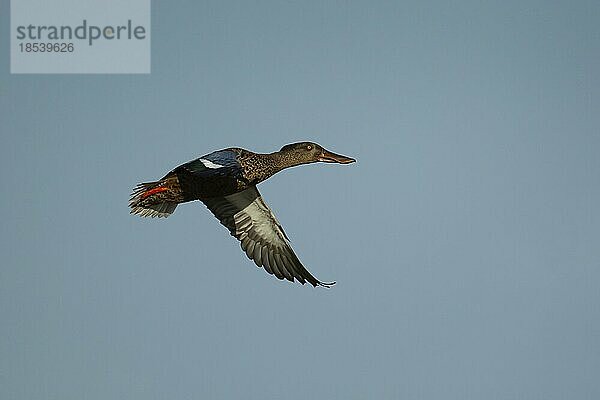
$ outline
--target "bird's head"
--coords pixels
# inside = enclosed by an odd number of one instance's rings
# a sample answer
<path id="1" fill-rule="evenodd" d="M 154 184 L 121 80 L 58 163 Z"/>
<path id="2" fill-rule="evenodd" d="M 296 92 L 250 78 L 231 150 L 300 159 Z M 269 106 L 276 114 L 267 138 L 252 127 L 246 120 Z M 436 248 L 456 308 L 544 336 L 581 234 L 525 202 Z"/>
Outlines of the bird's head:
<path id="1" fill-rule="evenodd" d="M 294 162 L 294 164 L 302 164 L 318 162 L 348 164 L 356 161 L 355 159 L 328 151 L 318 144 L 311 142 L 301 142 L 299 143 L 289 144 L 282 147 L 279 153 L 287 159 Z"/>

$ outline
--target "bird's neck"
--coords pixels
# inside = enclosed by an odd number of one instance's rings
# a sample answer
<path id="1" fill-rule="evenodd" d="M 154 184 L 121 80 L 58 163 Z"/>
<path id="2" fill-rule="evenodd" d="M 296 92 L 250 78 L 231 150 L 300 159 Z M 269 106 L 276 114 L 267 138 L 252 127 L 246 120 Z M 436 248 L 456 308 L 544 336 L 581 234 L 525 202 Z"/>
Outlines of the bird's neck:
<path id="1" fill-rule="evenodd" d="M 254 172 L 249 172 L 249 178 L 257 183 L 265 180 L 284 169 L 302 164 L 305 162 L 300 161 L 289 153 L 275 152 L 274 153 L 264 154 L 255 154 L 248 161 L 249 166 L 256 166 L 248 169 Z"/>
<path id="2" fill-rule="evenodd" d="M 280 151 L 272 153 L 267 155 L 273 160 L 273 163 L 277 169 L 277 173 L 278 172 L 286 168 L 292 167 L 300 165 L 307 163 L 306 162 L 295 157 L 293 153 L 285 152 L 278 152 Z"/>

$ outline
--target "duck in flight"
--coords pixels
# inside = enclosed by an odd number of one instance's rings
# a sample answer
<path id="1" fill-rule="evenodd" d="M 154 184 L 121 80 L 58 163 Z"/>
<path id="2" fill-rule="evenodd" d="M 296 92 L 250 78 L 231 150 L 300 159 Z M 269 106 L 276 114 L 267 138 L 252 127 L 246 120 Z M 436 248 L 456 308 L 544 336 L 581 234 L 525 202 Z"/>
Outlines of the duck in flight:
<path id="1" fill-rule="evenodd" d="M 256 185 L 283 169 L 299 165 L 320 162 L 346 164 L 355 162 L 355 159 L 328 151 L 318 144 L 310 142 L 302 142 L 284 146 L 277 152 L 266 154 L 255 153 L 241 148 L 230 148 L 213 152 L 194 160 L 178 166 L 158 181 L 138 184 L 132 193 L 129 204 L 130 213 L 146 217 L 167 217 L 173 213 L 178 204 L 195 200 L 201 200 L 215 216 L 241 243 L 241 248 L 255 264 L 281 280 L 298 281 L 302 284 L 308 282 L 314 286 L 331 287 L 335 282 L 326 283 L 319 281 L 303 266 L 291 247 L 289 239 L 273 213 L 263 200 Z"/>

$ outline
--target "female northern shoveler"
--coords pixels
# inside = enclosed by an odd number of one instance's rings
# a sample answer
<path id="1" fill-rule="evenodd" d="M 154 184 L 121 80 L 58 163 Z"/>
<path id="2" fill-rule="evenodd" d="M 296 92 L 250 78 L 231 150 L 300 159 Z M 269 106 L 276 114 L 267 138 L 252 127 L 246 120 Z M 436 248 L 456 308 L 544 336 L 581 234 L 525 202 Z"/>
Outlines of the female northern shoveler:
<path id="1" fill-rule="evenodd" d="M 283 229 L 270 209 L 265 203 L 255 185 L 288 167 L 317 162 L 339 163 L 344 164 L 355 162 L 353 158 L 333 153 L 313 142 L 303 142 L 284 146 L 280 151 L 268 154 L 258 154 L 239 148 L 230 148 L 214 152 L 179 166 L 170 172 L 159 181 L 139 184 L 133 191 L 130 201 L 131 213 L 146 217 L 167 217 L 174 211 L 178 204 L 194 200 L 201 200 L 240 243 L 247 256 L 258 266 L 280 279 L 286 279 L 292 282 L 296 279 L 303 284 L 307 281 L 314 286 L 331 287 L 335 282 L 325 283 L 318 280 L 305 269 L 295 254 Z"/>

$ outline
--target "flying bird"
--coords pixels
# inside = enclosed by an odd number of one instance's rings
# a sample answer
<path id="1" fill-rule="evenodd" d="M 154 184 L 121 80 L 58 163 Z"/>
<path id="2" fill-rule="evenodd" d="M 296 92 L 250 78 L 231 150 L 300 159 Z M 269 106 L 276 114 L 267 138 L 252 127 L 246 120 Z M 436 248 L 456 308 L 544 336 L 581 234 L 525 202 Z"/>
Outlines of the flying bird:
<path id="1" fill-rule="evenodd" d="M 318 280 L 304 267 L 292 249 L 289 239 L 273 213 L 261 197 L 256 185 L 284 169 L 295 166 L 318 162 L 348 164 L 356 161 L 355 159 L 328 151 L 318 144 L 310 142 L 302 142 L 283 146 L 279 151 L 267 154 L 261 154 L 238 148 L 232 148 L 216 151 L 181 165 L 174 169 L 158 181 L 138 184 L 134 189 L 129 202 L 130 213 L 146 217 L 167 217 L 174 212 L 178 204 L 196 200 L 201 200 L 214 215 L 241 243 L 241 248 L 255 264 L 281 280 L 286 279 L 292 282 L 296 280 L 302 284 L 308 282 L 314 286 L 331 287 L 335 282 L 324 283 Z"/>

